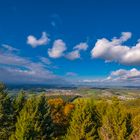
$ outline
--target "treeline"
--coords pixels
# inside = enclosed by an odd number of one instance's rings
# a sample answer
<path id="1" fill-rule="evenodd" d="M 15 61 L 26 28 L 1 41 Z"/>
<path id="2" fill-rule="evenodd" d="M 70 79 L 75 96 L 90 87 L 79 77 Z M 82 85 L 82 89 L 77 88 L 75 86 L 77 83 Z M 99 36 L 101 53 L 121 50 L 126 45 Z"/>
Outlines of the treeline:
<path id="1" fill-rule="evenodd" d="M 0 83 L 0 140 L 140 140 L 140 99 L 133 100 L 129 101 L 121 101 L 114 97 L 112 100 L 97 99 L 87 98 L 79 98 L 72 102 L 66 102 L 60 98 L 48 99 L 44 94 L 37 95 L 33 95 L 29 97 L 22 91 L 15 97 L 10 97 L 8 94 L 4 85 Z"/>

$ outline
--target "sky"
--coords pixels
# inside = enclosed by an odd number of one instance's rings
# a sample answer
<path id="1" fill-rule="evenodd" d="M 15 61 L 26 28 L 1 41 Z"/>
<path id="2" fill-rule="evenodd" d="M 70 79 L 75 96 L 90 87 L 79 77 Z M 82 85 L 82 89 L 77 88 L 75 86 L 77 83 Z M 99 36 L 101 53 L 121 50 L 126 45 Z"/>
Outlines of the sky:
<path id="1" fill-rule="evenodd" d="M 93 85 L 140 85 L 140 7 L 139 9 L 140 1 L 138 0 L 1 0 L 0 3 L 0 81 L 5 83 L 20 84 L 61 84 L 65 85 L 70 84 Z"/>

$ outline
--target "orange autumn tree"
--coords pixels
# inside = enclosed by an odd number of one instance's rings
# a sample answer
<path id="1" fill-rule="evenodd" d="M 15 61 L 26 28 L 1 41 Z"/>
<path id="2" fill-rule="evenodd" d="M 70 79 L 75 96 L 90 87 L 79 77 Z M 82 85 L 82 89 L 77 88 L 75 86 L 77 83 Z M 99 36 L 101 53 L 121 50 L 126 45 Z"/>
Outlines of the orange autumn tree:
<path id="1" fill-rule="evenodd" d="M 74 104 L 70 103 L 66 103 L 68 104 L 65 104 L 64 109 L 64 114 L 68 117 L 69 117 L 71 112 L 74 108 Z"/>
<path id="2" fill-rule="evenodd" d="M 48 102 L 51 108 L 51 115 L 53 122 L 53 123 L 57 124 L 61 124 L 62 122 L 62 125 L 65 121 L 65 116 L 63 114 L 63 109 L 65 105 L 65 102 L 60 98 L 57 98 L 53 99 L 49 99 Z"/>
<path id="3" fill-rule="evenodd" d="M 69 120 L 70 116 L 71 113 L 74 108 L 74 104 L 70 103 L 63 102 L 65 101 L 61 98 L 55 98 L 53 99 L 49 99 L 48 102 L 49 106 L 50 104 L 51 110 L 51 115 L 53 122 L 55 125 L 55 134 L 56 136 L 60 136 L 64 134 L 66 131 L 69 124 Z"/>

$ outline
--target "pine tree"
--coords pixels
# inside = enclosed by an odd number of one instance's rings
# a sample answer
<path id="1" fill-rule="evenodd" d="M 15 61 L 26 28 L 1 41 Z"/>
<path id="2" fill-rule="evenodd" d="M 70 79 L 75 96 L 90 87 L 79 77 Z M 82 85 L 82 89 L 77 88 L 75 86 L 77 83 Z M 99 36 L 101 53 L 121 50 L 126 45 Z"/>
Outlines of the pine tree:
<path id="1" fill-rule="evenodd" d="M 131 135 L 130 138 L 132 140 L 139 140 L 140 138 L 140 114 L 136 116 L 135 116 L 132 121 L 133 130 Z"/>
<path id="2" fill-rule="evenodd" d="M 43 96 L 32 97 L 28 99 L 25 105 L 21 111 L 17 120 L 16 127 L 16 129 L 15 134 L 12 135 L 10 139 L 13 140 L 34 140 L 38 139 L 39 140 L 43 140 L 49 138 L 51 138 L 53 130 L 52 122 L 51 119 L 50 114 L 50 110 L 46 100 L 46 98 L 47 97 Z"/>
<path id="3" fill-rule="evenodd" d="M 73 112 L 70 124 L 70 126 L 65 137 L 66 140 L 91 140 L 98 139 L 98 136 L 96 128 L 96 122 L 94 122 L 93 118 L 92 109 L 94 108 L 91 108 L 92 105 L 88 103 L 89 102 L 82 100 L 80 100 L 76 103 L 74 112 Z"/>
<path id="4" fill-rule="evenodd" d="M 1 140 L 5 140 L 8 139 L 11 134 L 11 133 L 13 129 L 13 117 L 12 113 L 13 113 L 12 107 L 12 103 L 10 98 L 6 92 L 6 90 L 5 85 L 1 84 L 0 85 L 0 138 Z"/>
<path id="5" fill-rule="evenodd" d="M 13 113 L 13 130 L 12 135 L 15 131 L 16 127 L 16 125 L 15 125 L 17 121 L 17 117 L 19 117 L 19 114 L 23 107 L 26 101 L 26 99 L 24 91 L 20 91 L 18 95 L 14 97 L 12 101 Z"/>
<path id="6" fill-rule="evenodd" d="M 17 119 L 17 118 L 19 115 L 19 114 L 23 107 L 26 101 L 25 91 L 24 93 L 24 91 L 20 91 L 18 95 L 14 98 L 12 104 L 14 112 L 14 123 L 16 123 Z"/>
<path id="7" fill-rule="evenodd" d="M 123 140 L 128 138 L 127 120 L 127 114 L 125 110 L 125 107 L 116 99 L 114 99 L 110 105 L 106 108 L 106 114 L 107 115 L 103 116 L 102 121 L 102 127 L 100 129 L 100 135 L 101 139 L 106 140 Z"/>
<path id="8" fill-rule="evenodd" d="M 25 92 L 21 90 L 17 96 L 13 99 L 13 107 L 15 115 L 16 116 L 18 116 L 19 113 L 23 107 L 26 101 L 26 99 Z"/>

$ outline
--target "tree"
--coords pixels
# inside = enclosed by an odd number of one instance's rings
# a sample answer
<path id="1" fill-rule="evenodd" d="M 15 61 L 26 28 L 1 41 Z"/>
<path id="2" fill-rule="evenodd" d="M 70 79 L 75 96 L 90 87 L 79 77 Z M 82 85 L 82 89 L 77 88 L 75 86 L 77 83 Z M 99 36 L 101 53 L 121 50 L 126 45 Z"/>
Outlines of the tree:
<path id="1" fill-rule="evenodd" d="M 130 130 L 128 130 L 127 126 L 130 125 L 126 123 L 129 123 L 128 119 L 128 115 L 124 106 L 120 103 L 118 99 L 113 99 L 112 102 L 106 109 L 107 110 L 105 116 L 103 116 L 102 121 L 102 128 L 101 126 L 99 133 L 100 131 L 100 135 L 101 139 L 106 140 L 123 140 L 128 138 L 130 134 L 128 133 L 131 133 Z"/>
<path id="2" fill-rule="evenodd" d="M 13 133 L 15 131 L 16 127 L 15 125 L 17 121 L 17 116 L 18 118 L 19 114 L 23 107 L 26 101 L 26 99 L 24 91 L 20 91 L 18 95 L 17 96 L 13 98 L 12 104 L 13 110 L 13 125 L 14 123 L 13 128 Z"/>
<path id="3" fill-rule="evenodd" d="M 42 96 L 37 96 L 29 98 L 21 111 L 17 120 L 16 126 L 16 130 L 14 134 L 12 135 L 10 139 L 13 140 L 35 140 L 37 139 L 44 140 L 52 137 L 53 129 L 50 113 L 50 110 L 46 100 L 46 97 L 41 95 Z"/>
<path id="4" fill-rule="evenodd" d="M 64 100 L 60 98 L 57 98 L 53 99 L 49 99 L 48 102 L 51 108 L 51 115 L 53 122 L 55 126 L 54 125 L 55 129 L 55 137 L 58 137 L 56 138 L 60 137 L 65 134 L 67 129 L 69 125 L 69 121 L 71 114 L 72 109 L 73 111 L 74 105 L 71 103 L 67 103 L 63 101 Z"/>
<path id="5" fill-rule="evenodd" d="M 19 113 L 22 109 L 26 101 L 25 91 L 24 93 L 24 91 L 20 91 L 18 95 L 13 99 L 13 103 L 14 115 L 16 121 L 16 117 L 20 114 Z"/>
<path id="6" fill-rule="evenodd" d="M 6 88 L 5 84 L 4 84 L 0 82 L 0 92 L 3 93 L 4 93 L 4 92 Z"/>
<path id="7" fill-rule="evenodd" d="M 25 92 L 21 90 L 18 95 L 14 98 L 13 103 L 14 110 L 16 110 L 16 112 L 20 112 L 20 111 L 23 107 L 25 103 L 26 99 Z"/>
<path id="8" fill-rule="evenodd" d="M 74 108 L 74 104 L 70 103 L 66 103 L 64 107 L 64 108 L 63 112 L 64 110 L 64 115 L 68 117 L 68 119 L 69 119 L 71 115 L 71 111 L 72 112 Z"/>
<path id="9" fill-rule="evenodd" d="M 140 138 L 140 114 L 136 116 L 135 116 L 132 121 L 133 131 L 130 137 L 131 139 L 132 140 L 139 140 Z"/>
<path id="10" fill-rule="evenodd" d="M 66 140 L 73 140 L 71 139 L 78 140 L 91 140 L 98 139 L 98 136 L 96 128 L 96 122 L 94 122 L 94 120 L 92 112 L 94 112 L 91 110 L 95 108 L 92 108 L 94 103 L 92 102 L 93 103 L 83 100 L 78 100 L 80 101 L 76 102 L 75 109 L 73 112 L 70 124 L 70 128 L 69 126 L 67 133 L 65 137 Z"/>
<path id="11" fill-rule="evenodd" d="M 11 133 L 13 129 L 13 117 L 12 113 L 13 115 L 12 103 L 10 98 L 6 92 L 6 89 L 4 84 L 0 84 L 0 138 L 1 140 L 5 140 L 8 139 L 11 134 Z"/>

